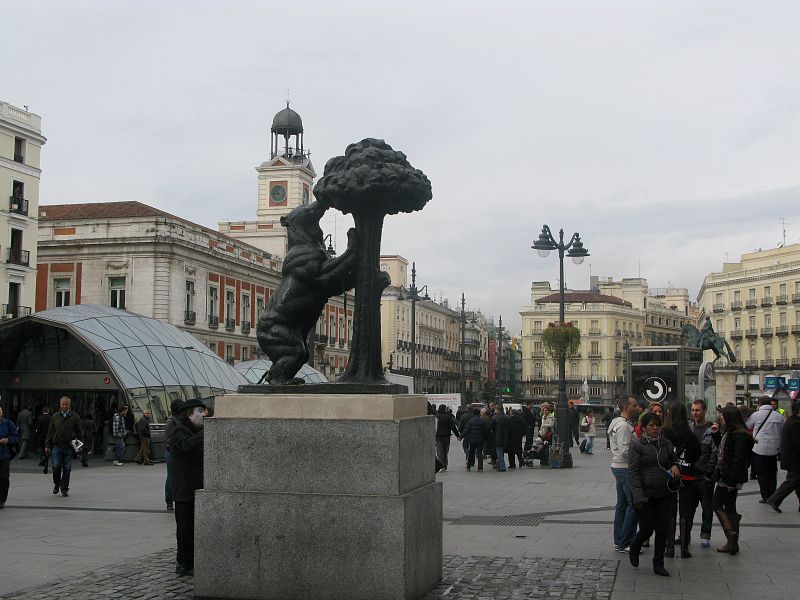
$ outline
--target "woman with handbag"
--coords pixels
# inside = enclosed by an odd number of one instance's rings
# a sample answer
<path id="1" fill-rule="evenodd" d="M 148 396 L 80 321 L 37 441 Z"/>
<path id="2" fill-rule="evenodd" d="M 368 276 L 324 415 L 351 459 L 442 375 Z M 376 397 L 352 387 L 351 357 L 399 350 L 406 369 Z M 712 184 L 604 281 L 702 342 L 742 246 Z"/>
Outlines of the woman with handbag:
<path id="1" fill-rule="evenodd" d="M 754 440 L 736 406 L 729 405 L 724 407 L 722 411 L 724 434 L 720 444 L 716 469 L 712 480 L 717 481 L 711 505 L 723 529 L 727 541 L 723 546 L 715 548 L 717 552 L 737 554 L 739 549 L 738 542 L 741 516 L 737 511 L 736 503 L 738 492 L 748 480 L 748 472 Z"/>
<path id="2" fill-rule="evenodd" d="M 555 422 L 555 417 L 551 414 L 549 405 L 547 403 L 543 403 L 540 407 L 541 423 L 539 430 L 539 436 L 546 443 L 551 443 L 554 432 Z"/>
<path id="3" fill-rule="evenodd" d="M 580 429 L 585 435 L 586 443 L 583 452 L 589 455 L 593 455 L 593 450 L 594 440 L 596 436 L 596 419 L 593 412 L 593 410 L 590 406 L 582 419 Z"/>

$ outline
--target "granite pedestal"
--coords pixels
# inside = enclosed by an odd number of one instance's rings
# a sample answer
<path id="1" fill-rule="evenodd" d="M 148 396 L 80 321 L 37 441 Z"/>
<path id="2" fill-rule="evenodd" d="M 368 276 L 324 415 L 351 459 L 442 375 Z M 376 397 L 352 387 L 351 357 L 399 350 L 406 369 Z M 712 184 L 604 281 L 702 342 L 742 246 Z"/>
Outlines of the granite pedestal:
<path id="1" fill-rule="evenodd" d="M 206 420 L 204 489 L 197 492 L 195 532 L 195 597 L 210 599 L 281 599 L 404 600 L 420 598 L 441 580 L 442 558 L 442 487 L 434 481 L 434 425 L 423 395 L 271 395 L 231 394 L 216 398 L 214 418 Z"/>

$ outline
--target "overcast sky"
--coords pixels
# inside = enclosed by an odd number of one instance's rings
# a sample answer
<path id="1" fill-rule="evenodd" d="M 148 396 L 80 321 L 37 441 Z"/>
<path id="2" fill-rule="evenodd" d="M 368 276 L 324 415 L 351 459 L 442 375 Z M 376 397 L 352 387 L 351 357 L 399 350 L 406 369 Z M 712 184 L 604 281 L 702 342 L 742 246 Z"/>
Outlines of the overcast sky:
<path id="1" fill-rule="evenodd" d="M 468 306 L 499 317 L 516 333 L 520 326 L 519 310 L 530 301 L 531 281 L 558 279 L 557 258 L 540 259 L 530 247 L 543 225 L 579 232 L 592 256 L 581 266 L 566 264 L 567 286 L 586 289 L 589 275 L 647 278 L 651 287 L 681 286 L 695 296 L 706 274 L 758 247 L 771 248 L 783 239 L 780 219 L 786 218 L 786 243 L 800 243 L 800 2 L 699 1 L 495 2 L 448 1 L 158 2 L 102 2 L 4 2 L 0 98 L 41 115 L 46 138 L 40 204 L 137 200 L 214 228 L 223 220 L 254 219 L 257 201 L 256 165 L 268 158 L 270 119 L 283 107 L 289 88 L 293 108 L 303 117 L 306 143 L 319 176 L 327 159 L 364 137 L 383 138 L 429 176 L 435 196 L 422 212 L 386 218 L 382 251 L 417 261 L 418 283 L 454 302 L 465 292 Z M 323 225 L 343 245 L 350 220 L 330 210 Z"/>

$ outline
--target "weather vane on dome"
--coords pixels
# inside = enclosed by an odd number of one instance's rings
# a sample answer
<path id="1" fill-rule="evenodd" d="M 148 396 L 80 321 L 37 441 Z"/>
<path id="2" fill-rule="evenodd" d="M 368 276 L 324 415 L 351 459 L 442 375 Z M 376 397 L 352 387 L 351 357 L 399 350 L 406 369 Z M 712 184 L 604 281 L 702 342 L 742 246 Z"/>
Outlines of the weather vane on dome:
<path id="1" fill-rule="evenodd" d="M 291 89 L 287 88 L 286 107 L 289 108 L 290 104 L 290 90 Z"/>

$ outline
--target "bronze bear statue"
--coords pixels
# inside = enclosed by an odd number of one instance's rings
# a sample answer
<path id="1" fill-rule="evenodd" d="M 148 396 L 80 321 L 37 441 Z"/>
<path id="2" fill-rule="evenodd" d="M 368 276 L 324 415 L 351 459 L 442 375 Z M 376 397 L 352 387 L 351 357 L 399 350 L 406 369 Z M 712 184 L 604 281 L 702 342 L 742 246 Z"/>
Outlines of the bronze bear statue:
<path id="1" fill-rule="evenodd" d="M 262 379 L 274 384 L 303 384 L 303 379 L 294 377 L 310 356 L 307 341 L 309 333 L 315 325 L 326 303 L 331 296 L 342 294 L 356 285 L 356 229 L 348 230 L 348 243 L 346 251 L 338 258 L 331 258 L 326 251 L 319 222 L 328 208 L 315 201 L 308 205 L 300 205 L 279 221 L 288 231 L 288 251 L 282 266 L 282 279 L 268 305 L 259 317 L 257 328 L 257 337 L 259 345 L 272 361 L 272 366 Z"/>

